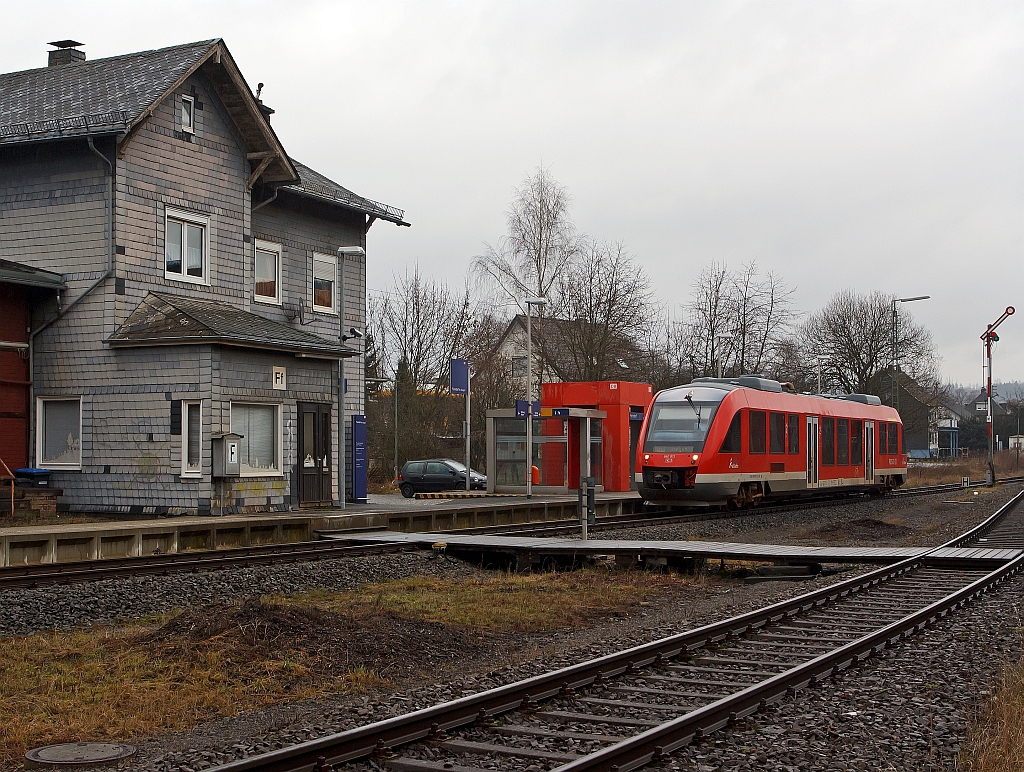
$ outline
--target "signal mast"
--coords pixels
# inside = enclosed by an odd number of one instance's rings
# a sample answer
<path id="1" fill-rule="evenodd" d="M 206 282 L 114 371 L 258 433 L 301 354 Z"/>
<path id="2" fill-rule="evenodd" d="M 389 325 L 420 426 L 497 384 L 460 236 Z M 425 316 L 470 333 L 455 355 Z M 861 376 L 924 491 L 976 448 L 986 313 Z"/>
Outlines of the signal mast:
<path id="1" fill-rule="evenodd" d="M 993 414 L 992 406 L 993 402 L 992 379 L 992 343 L 1000 339 L 994 331 L 1004 320 L 1015 313 L 1014 306 L 1009 306 L 997 320 L 988 326 L 985 332 L 981 337 L 984 343 L 985 348 L 987 399 L 987 434 L 988 456 L 988 468 L 986 472 L 986 483 L 990 488 L 995 482 L 994 455 Z"/>

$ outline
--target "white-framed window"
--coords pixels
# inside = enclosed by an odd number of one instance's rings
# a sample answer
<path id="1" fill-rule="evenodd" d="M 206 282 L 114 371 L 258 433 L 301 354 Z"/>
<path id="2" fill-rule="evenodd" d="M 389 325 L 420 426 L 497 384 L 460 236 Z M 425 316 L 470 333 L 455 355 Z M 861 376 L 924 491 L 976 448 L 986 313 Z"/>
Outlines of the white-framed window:
<path id="1" fill-rule="evenodd" d="M 337 256 L 314 253 L 313 258 L 312 284 L 313 306 L 314 311 L 330 313 L 336 313 L 337 276 L 338 266 Z"/>
<path id="2" fill-rule="evenodd" d="M 182 401 L 182 410 L 181 440 L 182 446 L 182 477 L 202 477 L 202 449 L 203 445 L 202 420 L 202 401 Z"/>
<path id="3" fill-rule="evenodd" d="M 527 377 L 527 356 L 512 356 L 512 378 L 523 379 Z"/>
<path id="4" fill-rule="evenodd" d="M 50 469 L 81 469 L 81 397 L 47 397 L 37 399 L 37 456 L 39 467 Z"/>
<path id="5" fill-rule="evenodd" d="M 243 435 L 239 443 L 240 474 L 244 476 L 257 476 L 280 475 L 282 470 L 281 447 L 281 410 L 279 404 L 244 403 L 232 402 L 230 406 L 230 422 L 231 432 Z"/>
<path id="6" fill-rule="evenodd" d="M 282 250 L 281 245 L 262 241 L 256 239 L 255 244 L 254 275 L 254 300 L 260 302 L 281 304 L 281 256 Z"/>
<path id="7" fill-rule="evenodd" d="M 195 102 L 194 97 L 183 95 L 181 101 L 181 112 L 180 117 L 182 132 L 194 133 L 195 129 Z"/>
<path id="8" fill-rule="evenodd" d="M 209 282 L 209 218 L 203 216 L 177 210 L 167 209 L 165 215 L 165 278 L 205 284 Z"/>

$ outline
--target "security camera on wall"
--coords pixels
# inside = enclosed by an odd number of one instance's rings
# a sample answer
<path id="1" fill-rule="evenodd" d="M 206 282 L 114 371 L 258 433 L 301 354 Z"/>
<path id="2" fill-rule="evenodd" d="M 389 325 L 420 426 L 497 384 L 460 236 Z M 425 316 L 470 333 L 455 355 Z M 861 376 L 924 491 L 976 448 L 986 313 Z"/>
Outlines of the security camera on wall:
<path id="1" fill-rule="evenodd" d="M 359 330 L 357 328 L 351 327 L 348 333 L 341 336 L 341 341 L 346 341 L 350 339 L 360 339 L 363 337 L 363 333 Z"/>

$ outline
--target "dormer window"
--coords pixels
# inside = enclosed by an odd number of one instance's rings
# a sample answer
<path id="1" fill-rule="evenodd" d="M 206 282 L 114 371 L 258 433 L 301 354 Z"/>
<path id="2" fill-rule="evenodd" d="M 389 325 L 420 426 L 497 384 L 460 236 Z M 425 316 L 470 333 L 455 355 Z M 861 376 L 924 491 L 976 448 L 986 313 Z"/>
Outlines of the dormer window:
<path id="1" fill-rule="evenodd" d="M 183 132 L 194 133 L 194 124 L 195 108 L 194 97 L 190 96 L 182 96 L 181 107 L 181 127 Z"/>

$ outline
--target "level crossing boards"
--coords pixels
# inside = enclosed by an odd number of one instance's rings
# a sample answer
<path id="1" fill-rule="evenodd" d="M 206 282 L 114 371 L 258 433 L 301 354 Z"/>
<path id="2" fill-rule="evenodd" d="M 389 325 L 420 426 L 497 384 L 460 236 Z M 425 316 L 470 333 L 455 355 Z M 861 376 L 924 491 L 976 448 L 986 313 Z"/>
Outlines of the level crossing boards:
<path id="1" fill-rule="evenodd" d="M 924 556 L 941 561 L 981 561 L 1004 562 L 1020 555 L 1023 550 L 976 547 L 952 548 L 912 547 L 817 546 L 698 541 L 595 539 L 588 540 L 507 535 L 466 535 L 434 532 L 414 533 L 398 533 L 389 531 L 375 534 L 333 534 L 326 537 L 356 543 L 383 541 L 408 543 L 427 549 L 441 545 L 450 553 L 509 553 L 519 556 L 563 557 L 573 559 L 601 556 L 648 558 L 723 560 L 809 564 L 840 563 L 864 563 L 887 564 Z"/>

